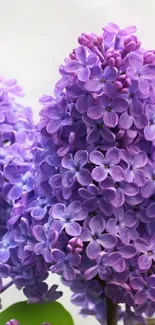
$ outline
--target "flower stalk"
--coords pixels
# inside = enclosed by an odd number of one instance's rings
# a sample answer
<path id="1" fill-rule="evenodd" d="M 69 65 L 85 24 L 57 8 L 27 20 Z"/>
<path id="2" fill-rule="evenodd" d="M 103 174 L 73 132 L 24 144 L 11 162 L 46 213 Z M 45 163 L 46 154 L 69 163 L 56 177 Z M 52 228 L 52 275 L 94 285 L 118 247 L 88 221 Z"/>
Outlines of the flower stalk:
<path id="1" fill-rule="evenodd" d="M 107 296 L 106 300 L 107 306 L 107 325 L 117 325 L 117 304 L 114 304 L 111 299 L 110 300 Z"/>

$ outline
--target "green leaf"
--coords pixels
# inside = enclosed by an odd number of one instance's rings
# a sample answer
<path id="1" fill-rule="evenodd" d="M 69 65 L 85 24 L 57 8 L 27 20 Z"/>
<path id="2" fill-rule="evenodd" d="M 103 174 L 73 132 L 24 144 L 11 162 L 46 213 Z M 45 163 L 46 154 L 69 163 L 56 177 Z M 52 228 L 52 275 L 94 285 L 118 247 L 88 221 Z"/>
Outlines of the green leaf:
<path id="1" fill-rule="evenodd" d="M 13 319 L 17 319 L 20 324 L 21 325 L 42 325 L 43 322 L 48 322 L 52 325 L 74 325 L 72 318 L 70 315 L 60 303 L 56 302 L 41 304 L 27 304 L 27 302 L 20 302 L 13 305 L 12 305 L 0 313 L 0 325 L 5 325 L 8 320 Z"/>

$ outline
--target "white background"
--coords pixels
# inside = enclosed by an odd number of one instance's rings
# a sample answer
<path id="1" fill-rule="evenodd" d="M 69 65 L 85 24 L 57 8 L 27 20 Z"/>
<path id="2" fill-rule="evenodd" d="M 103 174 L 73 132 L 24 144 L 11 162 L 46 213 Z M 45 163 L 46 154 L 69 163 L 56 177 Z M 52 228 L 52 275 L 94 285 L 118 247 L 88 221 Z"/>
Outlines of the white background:
<path id="1" fill-rule="evenodd" d="M 16 77 L 24 89 L 26 96 L 25 103 L 33 106 L 35 112 L 35 116 L 38 116 L 39 108 L 38 98 L 45 93 L 51 93 L 54 85 L 58 78 L 58 68 L 70 51 L 76 47 L 77 43 L 76 39 L 81 32 L 87 31 L 92 31 L 100 34 L 102 26 L 110 22 L 116 23 L 124 27 L 130 25 L 136 25 L 138 29 L 138 35 L 143 41 L 143 45 L 149 49 L 155 48 L 155 0 L 0 0 L 0 74 L 8 78 L 12 78 Z M 78 309 L 71 305 L 69 290 L 64 287 L 64 295 L 62 302 L 73 316 L 76 325 L 97 325 L 96 319 L 91 318 L 83 319 L 78 314 Z M 23 298 L 22 294 L 18 292 L 15 288 L 10 288 L 7 292 L 2 295 L 4 307 Z M 58 277 L 54 277 L 55 283 L 59 283 Z"/>

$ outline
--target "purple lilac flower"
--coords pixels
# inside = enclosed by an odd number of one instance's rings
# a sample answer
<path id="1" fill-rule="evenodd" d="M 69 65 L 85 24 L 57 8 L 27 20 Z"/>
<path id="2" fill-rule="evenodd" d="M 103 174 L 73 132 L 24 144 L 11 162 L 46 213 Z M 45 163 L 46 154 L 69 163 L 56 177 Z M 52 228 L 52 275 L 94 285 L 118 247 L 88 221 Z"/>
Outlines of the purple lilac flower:
<path id="1" fill-rule="evenodd" d="M 112 267 L 116 272 L 121 273 L 126 270 L 126 263 L 125 261 L 130 259 L 134 257 L 136 254 L 136 249 L 132 244 L 128 244 L 120 247 L 118 246 L 115 247 L 114 252 L 110 253 L 107 261 L 108 265 Z"/>
<path id="2" fill-rule="evenodd" d="M 56 273 L 63 272 L 63 275 L 66 280 L 70 281 L 74 280 L 76 275 L 74 267 L 78 267 L 78 266 L 80 263 L 80 255 L 71 253 L 67 255 L 65 255 L 65 253 L 57 249 L 53 249 L 52 256 L 53 254 L 53 259 L 56 264 L 50 268 L 53 273 Z"/>
<path id="3" fill-rule="evenodd" d="M 106 82 L 111 82 L 115 80 L 117 75 L 117 71 L 115 68 L 111 67 L 106 67 L 103 73 L 102 69 L 97 65 L 91 69 L 90 79 L 85 83 L 85 86 L 88 91 L 96 92 L 104 89 Z"/>
<path id="4" fill-rule="evenodd" d="M 92 180 L 90 170 L 89 172 L 86 168 L 82 168 L 87 164 L 88 160 L 88 154 L 87 152 L 83 150 L 79 150 L 75 155 L 73 160 L 73 158 L 71 154 L 67 154 L 62 160 L 62 166 L 67 169 L 69 170 L 65 172 L 62 179 L 62 182 L 65 187 L 71 187 L 74 183 L 76 179 L 80 184 L 85 186 L 90 184 Z"/>
<path id="5" fill-rule="evenodd" d="M 155 259 L 155 238 L 151 238 L 151 240 L 149 242 L 142 238 L 138 238 L 135 243 L 135 245 L 137 249 L 141 254 L 138 260 L 138 264 L 141 270 L 147 270 L 151 267 L 152 263 Z"/>
<path id="6" fill-rule="evenodd" d="M 150 87 L 149 82 L 150 80 L 154 79 L 154 76 L 155 66 L 150 64 L 151 65 L 147 64 L 143 66 L 143 59 L 141 56 L 134 53 L 131 53 L 129 56 L 129 60 L 130 66 L 127 70 L 128 75 L 132 80 L 136 80 L 138 81 L 138 85 L 141 92 L 146 95 L 147 93 L 148 95 Z"/>
<path id="7" fill-rule="evenodd" d="M 116 245 L 117 241 L 116 236 L 107 233 L 103 233 L 105 228 L 105 222 L 102 216 L 96 216 L 92 218 L 89 223 L 89 228 L 91 229 L 83 228 L 82 230 L 81 237 L 82 241 L 86 242 L 90 242 L 87 247 L 86 252 L 87 256 L 91 259 L 95 259 L 97 256 L 101 251 L 101 246 L 108 249 L 108 248 L 112 248 Z"/>
<path id="8" fill-rule="evenodd" d="M 42 254 L 44 258 L 47 263 L 52 261 L 53 260 L 52 255 L 52 249 L 53 245 L 56 241 L 58 237 L 57 233 L 52 229 L 50 229 L 46 231 L 43 226 L 39 225 L 34 225 L 33 230 L 33 234 L 38 243 L 36 243 L 34 247 L 34 251 L 36 255 Z"/>
<path id="9" fill-rule="evenodd" d="M 146 325 L 146 321 L 144 317 L 143 316 L 135 315 L 135 313 L 134 312 L 130 310 L 130 307 L 128 311 L 128 308 L 124 313 L 123 322 L 124 320 L 124 325 L 135 325 L 139 323 L 140 324 Z"/>
<path id="10" fill-rule="evenodd" d="M 10 164 L 5 167 L 4 172 L 5 178 L 9 181 L 12 186 L 8 193 L 8 198 L 11 200 L 16 200 L 20 198 L 22 194 L 23 191 L 30 192 L 32 191 L 33 187 L 33 176 L 31 172 L 29 171 L 25 172 L 27 173 L 22 174 L 16 165 Z"/>
<path id="11" fill-rule="evenodd" d="M 113 208 L 109 201 L 110 200 L 114 199 L 115 195 L 115 190 L 111 188 L 109 189 L 102 190 L 97 187 L 96 185 L 92 184 L 90 184 L 87 189 L 84 188 L 80 188 L 78 192 L 79 192 L 80 196 L 84 199 L 83 204 L 83 206 L 87 208 L 88 211 L 94 211 L 98 208 L 106 215 L 111 215 L 113 212 Z"/>
<path id="12" fill-rule="evenodd" d="M 107 262 L 108 260 L 108 254 L 100 253 L 97 257 L 95 262 L 96 262 L 95 266 L 92 267 L 88 269 L 87 270 L 84 275 L 85 275 L 86 280 L 90 280 L 94 278 L 99 274 L 101 280 L 106 280 L 111 274 L 111 270 Z"/>
<path id="13" fill-rule="evenodd" d="M 107 222 L 106 228 L 108 232 L 115 235 L 119 234 L 120 238 L 123 242 L 124 244 L 128 244 L 130 241 L 133 235 L 132 231 L 136 228 L 137 224 L 137 220 L 135 216 L 134 212 L 127 211 L 124 213 L 125 212 L 120 210 L 122 209 L 115 209 L 113 218 L 110 218 Z"/>
<path id="14" fill-rule="evenodd" d="M 41 303 L 50 302 L 54 301 L 58 299 L 62 296 L 62 292 L 61 291 L 57 291 L 58 287 L 57 285 L 53 285 L 49 290 L 48 287 L 48 286 L 44 281 L 37 286 L 28 286 L 25 288 L 24 289 L 24 293 L 28 299 L 28 303 Z"/>
<path id="15" fill-rule="evenodd" d="M 0 243 L 0 261 L 4 263 L 7 262 L 10 256 L 10 249 L 14 248 L 18 245 L 17 244 L 14 240 L 13 237 L 13 233 L 11 232 L 7 232 L 3 237 L 1 242 Z"/>
<path id="16" fill-rule="evenodd" d="M 89 144 L 101 142 L 101 138 L 102 139 L 108 142 L 113 143 L 115 139 L 115 136 L 105 125 L 102 118 L 97 120 L 96 120 L 89 118 L 85 113 L 83 116 L 83 120 L 87 126 L 89 131 L 87 137 L 87 143 Z"/>
<path id="17" fill-rule="evenodd" d="M 148 104 L 146 107 L 146 115 L 148 120 L 148 124 L 144 129 L 144 133 L 146 140 L 151 141 L 155 140 L 155 106 L 151 104 Z"/>
<path id="18" fill-rule="evenodd" d="M 137 155 L 134 156 L 129 153 L 130 152 L 124 151 L 122 153 L 122 159 L 125 160 L 128 165 L 128 167 L 125 172 L 125 180 L 130 183 L 134 182 L 133 181 L 141 186 L 142 186 L 145 184 L 146 178 L 145 174 L 142 168 L 147 164 L 148 159 L 146 153 L 142 151 L 138 152 Z"/>
<path id="19" fill-rule="evenodd" d="M 56 104 L 58 103 L 53 103 L 53 104 L 45 108 L 45 113 L 48 119 L 50 119 L 49 123 L 48 123 L 46 128 L 48 133 L 53 134 L 57 132 L 61 126 L 68 125 L 72 124 L 71 123 L 71 119 L 70 115 L 67 111 L 67 104 L 65 99 L 62 99 L 59 105 Z"/>
<path id="20" fill-rule="evenodd" d="M 139 190 L 138 185 L 134 182 L 130 183 L 124 182 L 126 181 L 118 182 L 114 181 L 112 178 L 108 177 L 103 181 L 100 184 L 101 188 L 105 190 L 111 189 L 115 190 L 115 198 L 110 201 L 113 206 L 115 207 L 119 207 L 123 205 L 125 201 L 125 196 L 131 196 L 131 197 L 137 194 L 138 194 Z"/>
<path id="21" fill-rule="evenodd" d="M 91 106 L 88 111 L 88 113 L 87 113 L 90 118 L 94 120 L 97 120 L 103 117 L 103 122 L 104 120 L 105 125 L 111 128 L 115 127 L 118 123 L 118 117 L 117 113 L 121 113 L 127 110 L 128 106 L 128 102 L 126 99 L 122 98 L 118 98 L 111 100 L 110 97 L 104 94 L 98 98 L 96 102 L 96 105 Z"/>
<path id="22" fill-rule="evenodd" d="M 155 188 L 155 163 L 149 161 L 147 165 L 146 165 L 144 169 L 146 177 L 147 177 L 147 179 L 144 185 L 141 190 L 142 195 L 144 198 L 148 198 L 152 196 L 154 194 Z"/>
<path id="23" fill-rule="evenodd" d="M 70 204 L 66 209 L 66 206 L 64 204 L 60 203 L 53 205 L 51 212 L 52 217 L 56 220 L 60 220 L 58 221 L 54 221 L 53 226 L 54 229 L 57 230 L 65 228 L 67 234 L 73 236 L 77 236 L 80 234 L 81 230 L 81 228 L 77 221 L 81 221 L 85 219 L 87 217 L 87 213 L 88 213 L 86 208 L 81 208 L 81 205 L 79 201 L 75 201 L 71 203 Z"/>
<path id="24" fill-rule="evenodd" d="M 146 280 L 141 277 L 133 277 L 130 281 L 131 287 L 136 291 L 137 291 L 135 295 L 134 296 L 134 301 L 136 305 L 140 305 L 142 304 L 148 299 L 154 302 L 155 302 L 155 279 L 154 275 L 151 276 L 146 279 Z"/>
<path id="25" fill-rule="evenodd" d="M 118 148 L 110 148 L 106 153 L 105 158 L 104 155 L 99 151 L 94 151 L 90 153 L 90 159 L 92 163 L 98 166 L 93 169 L 92 174 L 93 179 L 98 182 L 102 181 L 110 174 L 112 178 L 116 181 L 120 181 L 124 179 L 124 172 L 122 167 L 117 165 L 121 159 L 121 154 Z"/>
<path id="26" fill-rule="evenodd" d="M 77 76 L 79 80 L 85 82 L 89 79 L 91 71 L 90 68 L 92 68 L 97 63 L 98 59 L 98 57 L 94 54 L 93 53 L 88 55 L 88 58 L 87 55 L 85 47 L 81 46 L 79 46 L 75 51 L 75 55 L 76 59 L 74 59 L 66 63 L 65 70 L 72 73 L 73 72 L 77 73 Z"/>

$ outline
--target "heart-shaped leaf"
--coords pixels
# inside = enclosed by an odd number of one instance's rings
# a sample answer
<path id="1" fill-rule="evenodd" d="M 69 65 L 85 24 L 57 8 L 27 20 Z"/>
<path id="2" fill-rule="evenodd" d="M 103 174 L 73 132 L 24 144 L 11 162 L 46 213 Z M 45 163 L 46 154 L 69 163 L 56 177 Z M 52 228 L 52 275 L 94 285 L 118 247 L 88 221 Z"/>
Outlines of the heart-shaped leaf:
<path id="1" fill-rule="evenodd" d="M 13 319 L 17 319 L 20 324 L 21 325 L 42 325 L 42 323 L 47 322 L 48 322 L 52 325 L 74 325 L 72 318 L 70 315 L 60 303 L 56 302 L 41 304 L 27 304 L 27 302 L 21 302 L 14 304 L 9 307 L 0 313 L 0 325 L 5 325 L 8 320 Z"/>

